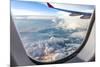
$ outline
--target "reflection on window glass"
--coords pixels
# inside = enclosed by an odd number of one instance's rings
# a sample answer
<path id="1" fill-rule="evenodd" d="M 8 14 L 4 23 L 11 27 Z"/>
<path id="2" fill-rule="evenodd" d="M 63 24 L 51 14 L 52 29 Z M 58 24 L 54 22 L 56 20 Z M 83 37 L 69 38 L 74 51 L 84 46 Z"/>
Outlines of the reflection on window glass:
<path id="1" fill-rule="evenodd" d="M 59 60 L 66 57 L 70 55 L 74 52 L 81 46 L 83 41 L 85 38 L 90 22 L 91 18 L 91 14 L 93 13 L 94 6 L 92 5 L 82 5 L 66 4 L 48 3 L 37 2 L 33 2 L 15 1 L 11 1 L 11 7 L 12 17 L 14 21 L 14 23 L 18 32 L 24 47 L 28 56 L 32 58 L 34 60 L 41 62 L 50 62 Z"/>

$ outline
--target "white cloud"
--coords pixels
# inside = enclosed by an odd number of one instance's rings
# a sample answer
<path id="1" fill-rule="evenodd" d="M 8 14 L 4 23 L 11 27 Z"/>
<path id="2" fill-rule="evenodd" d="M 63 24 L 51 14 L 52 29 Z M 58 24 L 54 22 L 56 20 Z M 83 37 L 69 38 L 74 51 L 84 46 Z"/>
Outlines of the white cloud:
<path id="1" fill-rule="evenodd" d="M 58 16 L 59 14 L 58 18 L 61 18 L 63 20 L 59 22 L 57 26 L 58 27 L 60 27 L 66 29 L 72 29 L 83 28 L 87 28 L 89 24 L 90 20 L 91 19 L 80 19 L 81 15 L 77 16 L 69 16 L 69 13 L 63 12 L 59 11 L 61 12 L 58 12 Z"/>
<path id="2" fill-rule="evenodd" d="M 70 35 L 70 37 L 76 37 L 85 38 L 87 31 L 82 31 L 80 32 L 76 32 Z"/>

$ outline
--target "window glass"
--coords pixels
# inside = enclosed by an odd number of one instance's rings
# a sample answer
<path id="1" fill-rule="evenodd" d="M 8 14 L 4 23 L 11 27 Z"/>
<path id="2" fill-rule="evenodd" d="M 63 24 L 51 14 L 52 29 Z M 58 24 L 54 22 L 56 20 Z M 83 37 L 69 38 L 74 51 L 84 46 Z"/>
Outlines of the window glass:
<path id="1" fill-rule="evenodd" d="M 50 62 L 59 60 L 68 56 L 75 52 L 82 44 L 82 43 L 84 40 L 90 23 L 92 12 L 93 14 L 94 7 L 93 5 L 89 5 L 69 4 L 63 4 L 40 2 L 30 2 L 18 1 L 12 0 L 11 3 L 11 11 L 12 17 L 18 33 L 22 42 L 26 52 L 28 56 L 34 60 L 41 62 Z"/>

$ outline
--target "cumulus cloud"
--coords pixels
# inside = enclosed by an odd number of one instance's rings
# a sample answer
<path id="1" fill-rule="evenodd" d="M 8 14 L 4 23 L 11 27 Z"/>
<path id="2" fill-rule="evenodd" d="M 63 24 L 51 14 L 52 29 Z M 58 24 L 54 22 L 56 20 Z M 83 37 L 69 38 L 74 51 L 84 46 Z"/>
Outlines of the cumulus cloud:
<path id="1" fill-rule="evenodd" d="M 83 28 L 87 28 L 89 24 L 90 20 L 91 19 L 80 19 L 81 15 L 79 16 L 69 16 L 69 13 L 62 12 L 58 12 L 59 16 L 58 17 L 59 20 L 61 17 L 62 21 L 59 21 L 57 25 L 57 27 L 60 27 L 66 29 L 74 29 Z"/>
<path id="2" fill-rule="evenodd" d="M 63 39 L 60 39 L 58 38 L 53 37 L 47 40 L 40 41 L 32 43 L 30 47 L 26 49 L 29 56 L 32 56 L 30 57 L 38 61 L 43 62 L 49 62 L 58 60 L 67 56 L 76 50 L 77 49 L 73 47 L 76 45 L 74 45 L 67 48 L 71 48 L 67 50 L 66 48 L 67 46 L 66 47 L 64 46 L 65 44 Z"/>
<path id="3" fill-rule="evenodd" d="M 74 37 L 85 38 L 87 31 L 79 31 L 81 32 L 76 32 L 71 34 L 70 37 Z"/>

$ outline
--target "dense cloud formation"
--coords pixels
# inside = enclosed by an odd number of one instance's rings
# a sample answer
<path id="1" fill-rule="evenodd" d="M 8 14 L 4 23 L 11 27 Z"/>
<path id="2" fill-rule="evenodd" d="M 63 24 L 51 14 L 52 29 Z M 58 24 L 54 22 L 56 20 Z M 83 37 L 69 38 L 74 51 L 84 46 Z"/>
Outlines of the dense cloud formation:
<path id="1" fill-rule="evenodd" d="M 39 61 L 43 62 L 44 60 L 44 62 L 47 61 L 54 61 L 65 57 L 69 55 L 74 52 L 77 48 L 78 45 L 76 46 L 72 44 L 73 45 L 68 45 L 64 39 L 54 38 L 56 37 L 52 37 L 48 40 L 35 42 L 32 44 L 31 45 L 28 49 L 27 47 L 27 51 L 32 58 Z"/>

